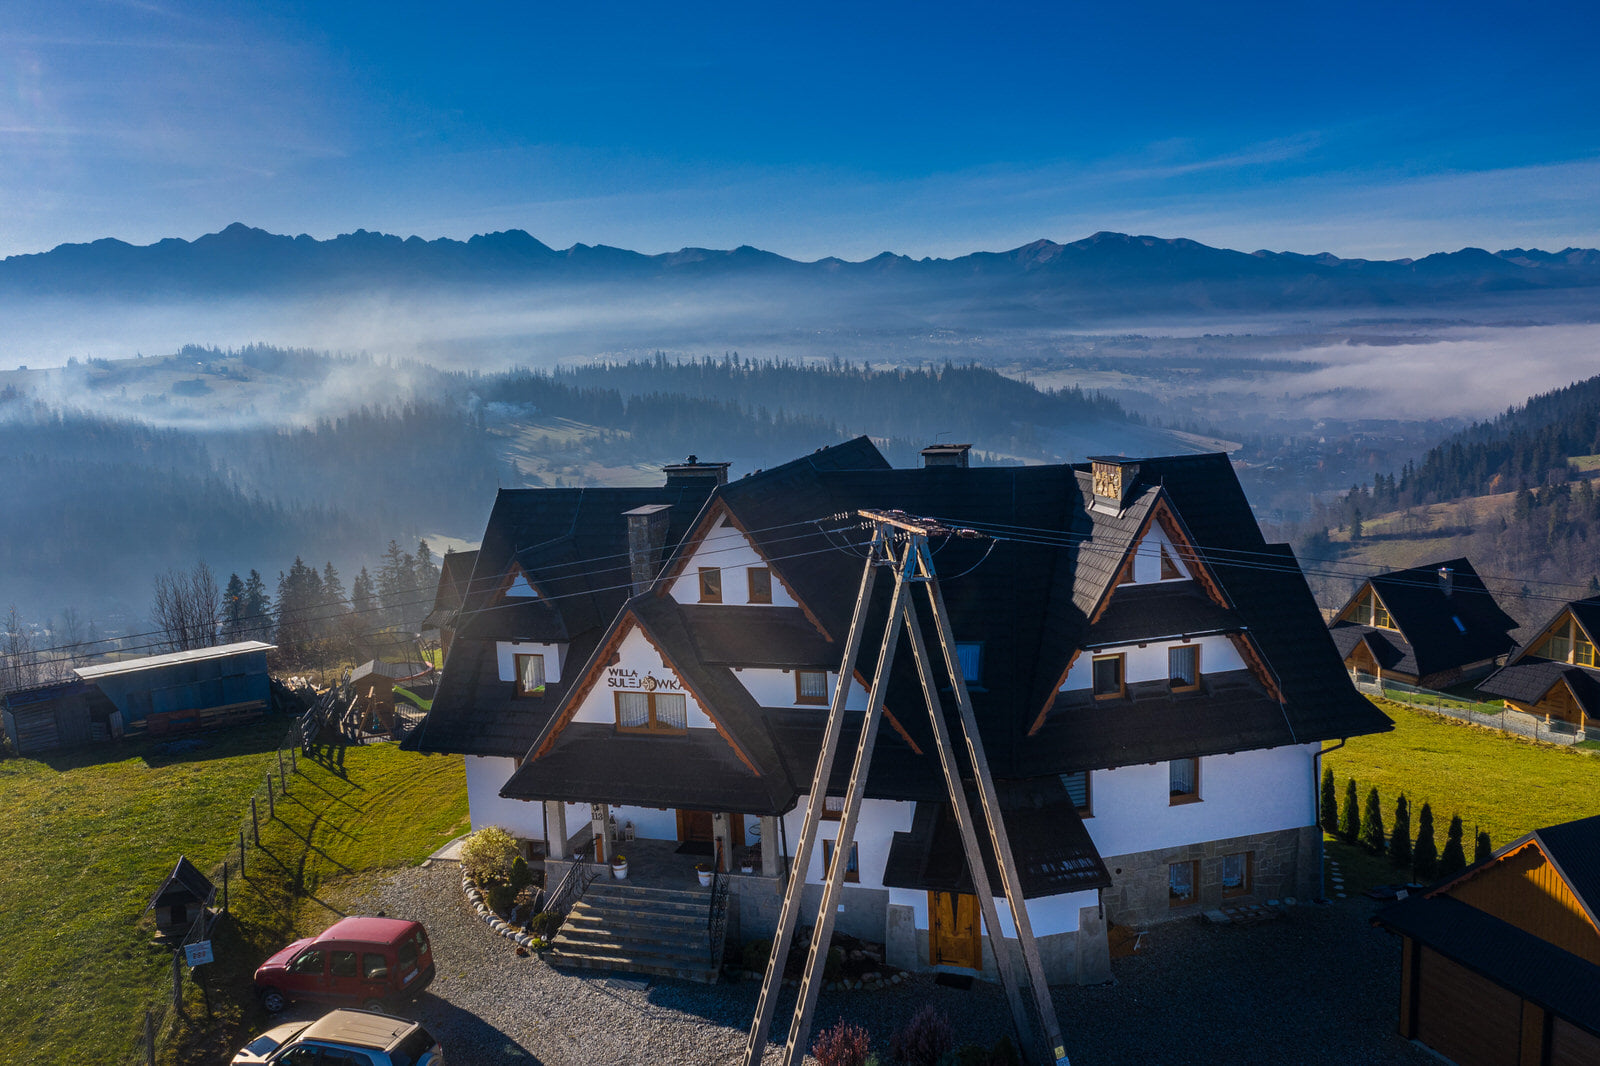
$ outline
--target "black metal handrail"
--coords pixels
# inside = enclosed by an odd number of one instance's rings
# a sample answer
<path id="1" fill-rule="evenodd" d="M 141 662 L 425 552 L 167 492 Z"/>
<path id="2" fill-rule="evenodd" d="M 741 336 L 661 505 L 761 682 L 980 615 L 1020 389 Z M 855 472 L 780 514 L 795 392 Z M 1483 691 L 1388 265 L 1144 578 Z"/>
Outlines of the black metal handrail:
<path id="1" fill-rule="evenodd" d="M 708 913 L 708 950 L 711 962 L 715 965 L 720 961 L 717 956 L 722 947 L 725 930 L 727 899 L 730 883 L 730 877 L 721 870 L 719 865 L 714 874 Z"/>
<path id="2" fill-rule="evenodd" d="M 554 890 L 548 893 L 540 907 L 540 912 L 552 912 L 564 916 L 583 894 L 598 874 L 589 870 L 589 865 L 584 858 L 584 849 L 579 849 L 572 857 L 570 866 Z"/>

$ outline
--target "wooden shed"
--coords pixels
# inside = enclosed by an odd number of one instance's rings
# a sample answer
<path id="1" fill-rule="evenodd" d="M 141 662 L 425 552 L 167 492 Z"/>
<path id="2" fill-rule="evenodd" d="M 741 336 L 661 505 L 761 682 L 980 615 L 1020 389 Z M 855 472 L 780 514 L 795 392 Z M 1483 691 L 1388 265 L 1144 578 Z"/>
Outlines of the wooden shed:
<path id="1" fill-rule="evenodd" d="M 395 724 L 394 701 L 394 688 L 397 683 L 413 682 L 429 676 L 433 670 L 431 665 L 419 662 L 391 663 L 373 659 L 352 671 L 349 680 L 350 689 L 357 702 L 356 708 L 361 728 L 369 732 L 393 733 Z"/>
<path id="2" fill-rule="evenodd" d="M 230 644 L 76 668 L 78 677 L 97 686 L 121 713 L 124 728 L 131 732 L 141 730 L 156 734 L 212 727 L 257 716 L 270 708 L 271 686 L 265 655 L 275 646 L 254 640 Z"/>
<path id="3" fill-rule="evenodd" d="M 1600 815 L 1534 831 L 1455 878 L 1377 913 L 1374 922 L 1403 937 L 1399 1029 L 1402 1036 L 1420 1041 L 1461 1066 L 1597 1066 L 1600 1057 Z"/>
<path id="4" fill-rule="evenodd" d="M 18 754 L 30 755 L 116 737 L 121 735 L 121 719 L 114 706 L 95 685 L 74 679 L 12 691 L 0 696 L 0 711 L 6 732 Z"/>
<path id="5" fill-rule="evenodd" d="M 214 884 L 184 857 L 180 856 L 172 871 L 151 899 L 144 911 L 154 909 L 158 933 L 164 937 L 180 939 L 187 935 L 194 924 L 202 920 L 214 898 L 216 890 Z"/>

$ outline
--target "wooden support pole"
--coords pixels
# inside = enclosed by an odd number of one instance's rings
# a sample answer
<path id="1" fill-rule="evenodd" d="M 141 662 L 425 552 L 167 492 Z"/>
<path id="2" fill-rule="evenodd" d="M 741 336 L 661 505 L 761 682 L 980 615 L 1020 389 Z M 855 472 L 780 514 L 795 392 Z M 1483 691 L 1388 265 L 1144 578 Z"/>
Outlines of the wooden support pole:
<path id="1" fill-rule="evenodd" d="M 838 903 L 855 831 L 878 727 L 881 722 L 885 691 L 902 624 L 906 585 L 905 573 L 897 569 L 888 622 L 879 655 L 834 846 L 834 853 L 826 878 L 797 999 L 797 1010 L 791 1026 L 782 1062 L 788 1066 L 801 1066 L 806 1053 L 816 1003 L 821 990 L 823 963 L 827 955 L 838 908 Z M 846 687 L 849 675 L 841 671 L 840 688 Z M 809 803 L 820 810 L 819 797 L 813 796 Z M 803 875 L 791 884 L 803 884 Z"/>
<path id="2" fill-rule="evenodd" d="M 874 538 L 863 571 L 857 599 L 807 801 L 807 806 L 790 874 L 787 879 L 783 903 L 754 1018 L 747 1039 L 744 1066 L 759 1066 L 765 1050 L 778 995 L 802 904 L 805 880 L 824 808 L 827 789 L 841 732 L 855 665 L 872 596 L 883 538 L 881 531 Z"/>

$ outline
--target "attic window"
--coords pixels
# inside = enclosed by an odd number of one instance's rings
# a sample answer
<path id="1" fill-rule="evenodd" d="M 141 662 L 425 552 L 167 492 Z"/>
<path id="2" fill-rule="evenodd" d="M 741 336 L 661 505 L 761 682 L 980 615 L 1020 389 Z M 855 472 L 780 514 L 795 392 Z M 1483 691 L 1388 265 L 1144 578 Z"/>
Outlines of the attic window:
<path id="1" fill-rule="evenodd" d="M 723 603 L 721 569 L 716 567 L 700 567 L 698 571 L 699 581 L 699 603 Z"/>
<path id="2" fill-rule="evenodd" d="M 752 604 L 769 604 L 773 603 L 771 570 L 767 567 L 749 567 L 747 571 L 748 589 L 748 602 Z"/>
<path id="3" fill-rule="evenodd" d="M 536 697 L 545 695 L 545 662 L 543 654 L 519 654 L 514 657 L 517 677 L 517 696 L 522 697 Z"/>
<path id="4" fill-rule="evenodd" d="M 1092 661 L 1092 672 L 1093 694 L 1096 699 L 1112 699 L 1122 697 L 1125 693 L 1123 673 L 1124 656 L 1120 654 L 1094 657 Z"/>
<path id="5" fill-rule="evenodd" d="M 1548 637 L 1533 648 L 1532 655 L 1558 662 L 1564 662 L 1593 667 L 1598 663 L 1595 646 L 1569 616 L 1550 633 Z"/>
<path id="6" fill-rule="evenodd" d="M 822 670 L 796 670 L 796 702 L 800 704 L 820 705 L 828 703 L 827 682 L 827 672 Z"/>
<path id="7" fill-rule="evenodd" d="M 1163 544 L 1160 548 L 1160 580 L 1164 581 L 1180 579 L 1185 576 L 1170 556 L 1167 546 Z"/>
<path id="8" fill-rule="evenodd" d="M 1395 628 L 1389 613 L 1373 590 L 1369 588 L 1360 596 L 1352 607 L 1350 617 L 1355 623 L 1389 629 Z"/>
<path id="9" fill-rule="evenodd" d="M 521 566 L 513 565 L 507 576 L 503 594 L 506 598 L 538 598 L 540 593 L 532 586 Z"/>
<path id="10" fill-rule="evenodd" d="M 982 656 L 983 646 L 982 642 L 966 643 L 956 643 L 957 663 L 968 686 L 981 686 L 983 681 L 982 664 Z"/>
<path id="11" fill-rule="evenodd" d="M 1172 646 L 1169 650 L 1169 681 L 1172 691 L 1193 691 L 1199 688 L 1199 646 L 1192 644 Z"/>

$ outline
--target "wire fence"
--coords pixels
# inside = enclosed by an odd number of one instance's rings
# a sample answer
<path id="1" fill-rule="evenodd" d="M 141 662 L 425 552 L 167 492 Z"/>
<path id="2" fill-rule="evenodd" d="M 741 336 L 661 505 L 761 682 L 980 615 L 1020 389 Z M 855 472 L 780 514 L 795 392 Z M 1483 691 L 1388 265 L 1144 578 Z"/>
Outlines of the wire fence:
<path id="1" fill-rule="evenodd" d="M 1510 709 L 1503 704 L 1475 701 L 1456 695 L 1357 672 L 1353 678 L 1356 688 L 1365 694 L 1393 700 L 1415 708 L 1549 744 L 1569 746 L 1586 739 L 1585 731 L 1568 723 L 1552 720 Z"/>

